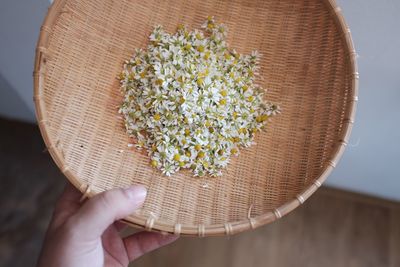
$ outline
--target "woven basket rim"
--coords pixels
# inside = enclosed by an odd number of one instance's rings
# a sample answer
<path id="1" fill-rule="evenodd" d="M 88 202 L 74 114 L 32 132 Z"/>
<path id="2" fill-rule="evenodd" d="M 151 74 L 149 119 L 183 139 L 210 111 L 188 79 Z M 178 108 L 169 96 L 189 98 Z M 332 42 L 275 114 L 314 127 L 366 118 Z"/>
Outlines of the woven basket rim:
<path id="1" fill-rule="evenodd" d="M 205 225 L 193 225 L 169 224 L 162 221 L 154 221 L 154 218 L 135 215 L 129 216 L 122 221 L 129 225 L 153 231 L 173 233 L 188 236 L 212 236 L 229 235 L 238 233 L 261 226 L 276 220 L 287 214 L 305 202 L 324 182 L 338 163 L 348 143 L 354 122 L 356 107 L 358 99 L 358 83 L 359 77 L 356 57 L 357 57 L 350 30 L 346 23 L 340 7 L 336 4 L 335 0 L 321 0 L 326 5 L 335 21 L 338 28 L 341 32 L 341 38 L 345 41 L 347 61 L 350 63 L 350 70 L 352 74 L 351 89 L 351 98 L 348 111 L 344 120 L 344 130 L 333 150 L 332 156 L 327 165 L 323 170 L 321 175 L 315 178 L 315 180 L 298 195 L 272 211 L 251 218 L 251 209 L 246 220 L 231 222 L 223 224 Z M 62 8 L 66 4 L 67 0 L 55 0 L 50 7 L 41 27 L 36 49 L 35 62 L 33 75 L 34 85 L 34 95 L 35 111 L 38 125 L 46 146 L 51 156 L 66 178 L 79 190 L 83 193 L 83 198 L 90 197 L 96 194 L 91 191 L 89 186 L 80 182 L 77 176 L 69 170 L 65 163 L 62 154 L 56 147 L 56 145 L 50 137 L 47 124 L 46 114 L 42 97 L 43 81 L 44 72 L 43 67 L 46 63 L 46 51 L 50 34 L 53 26 L 62 12 Z"/>

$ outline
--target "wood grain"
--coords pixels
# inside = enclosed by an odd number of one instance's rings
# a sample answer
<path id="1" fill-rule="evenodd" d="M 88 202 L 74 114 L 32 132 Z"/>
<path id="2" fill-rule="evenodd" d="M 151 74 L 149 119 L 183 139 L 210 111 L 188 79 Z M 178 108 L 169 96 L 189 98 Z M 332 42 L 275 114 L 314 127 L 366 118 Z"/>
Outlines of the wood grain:
<path id="1" fill-rule="evenodd" d="M 391 215 L 391 222 L 390 241 L 390 267 L 396 267 L 400 266 L 400 209 L 393 210 L 393 211 Z"/>

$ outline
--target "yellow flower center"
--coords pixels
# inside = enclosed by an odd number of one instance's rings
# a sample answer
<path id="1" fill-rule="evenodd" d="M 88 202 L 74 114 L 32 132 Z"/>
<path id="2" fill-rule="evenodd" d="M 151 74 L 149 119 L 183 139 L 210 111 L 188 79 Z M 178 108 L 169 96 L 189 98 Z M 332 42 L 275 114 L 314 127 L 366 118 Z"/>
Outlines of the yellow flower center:
<path id="1" fill-rule="evenodd" d="M 160 86 L 163 84 L 163 80 L 161 79 L 157 79 L 155 83 Z"/>
<path id="2" fill-rule="evenodd" d="M 185 135 L 188 136 L 190 135 L 190 130 L 189 129 L 185 129 Z"/>
<path id="3" fill-rule="evenodd" d="M 151 163 L 152 168 L 153 167 L 157 167 L 158 164 L 156 160 L 152 160 Z"/>
<path id="4" fill-rule="evenodd" d="M 160 113 L 159 115 L 158 113 L 154 115 L 154 119 L 155 121 L 159 121 L 161 118 Z"/>
<path id="5" fill-rule="evenodd" d="M 180 161 L 180 154 L 175 154 L 173 158 L 175 161 Z"/>
<path id="6" fill-rule="evenodd" d="M 145 70 L 141 72 L 140 75 L 141 78 L 145 78 L 147 74 L 147 71 Z"/>

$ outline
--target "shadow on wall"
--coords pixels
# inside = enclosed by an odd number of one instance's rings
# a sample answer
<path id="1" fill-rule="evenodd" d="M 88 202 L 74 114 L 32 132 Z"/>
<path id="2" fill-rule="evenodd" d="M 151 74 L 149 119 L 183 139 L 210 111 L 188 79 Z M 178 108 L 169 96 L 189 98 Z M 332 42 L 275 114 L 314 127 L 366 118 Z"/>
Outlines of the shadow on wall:
<path id="1" fill-rule="evenodd" d="M 11 118 L 20 120 L 25 121 L 34 121 L 35 119 L 34 114 L 30 110 L 25 103 L 18 94 L 5 79 L 0 73 L 0 114 L 7 118 Z"/>
<path id="2" fill-rule="evenodd" d="M 49 0 L 0 0 L 0 74 L 2 78 L 0 85 L 0 116 L 33 122 L 35 121 L 34 110 L 34 105 L 32 100 L 33 94 L 33 87 L 32 74 L 34 62 L 34 57 L 36 44 L 41 25 L 49 5 Z M 5 86 L 5 81 L 8 86 Z M 26 107 L 29 112 L 26 112 Z"/>

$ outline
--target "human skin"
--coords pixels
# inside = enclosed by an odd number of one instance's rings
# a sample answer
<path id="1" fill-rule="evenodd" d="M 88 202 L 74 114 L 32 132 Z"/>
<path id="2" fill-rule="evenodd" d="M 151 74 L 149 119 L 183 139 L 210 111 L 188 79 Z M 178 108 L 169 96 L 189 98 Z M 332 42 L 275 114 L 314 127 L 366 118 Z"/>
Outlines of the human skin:
<path id="1" fill-rule="evenodd" d="M 126 225 L 117 221 L 131 214 L 143 204 L 146 196 L 146 190 L 144 186 L 138 185 L 122 189 L 115 189 L 98 194 L 84 203 L 80 203 L 81 193 L 70 184 L 68 184 L 56 205 L 53 217 L 48 227 L 45 240 L 37 267 L 63 267 L 110 266 L 114 267 L 127 266 L 132 261 L 150 251 L 175 241 L 179 237 L 172 235 L 166 235 L 150 232 L 139 232 L 126 237 L 121 237 L 120 232 Z"/>

